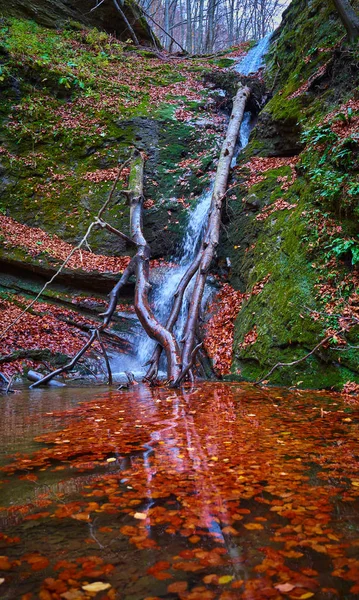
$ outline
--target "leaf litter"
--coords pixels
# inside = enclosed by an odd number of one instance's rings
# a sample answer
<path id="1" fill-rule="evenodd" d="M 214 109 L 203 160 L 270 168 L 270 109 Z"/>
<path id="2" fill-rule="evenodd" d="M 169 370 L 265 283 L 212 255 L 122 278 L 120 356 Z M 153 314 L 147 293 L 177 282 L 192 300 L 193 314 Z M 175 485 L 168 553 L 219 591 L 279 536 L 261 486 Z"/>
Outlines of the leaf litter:
<path id="1" fill-rule="evenodd" d="M 358 522 L 359 488 L 358 437 L 359 411 L 356 406 L 348 408 L 340 394 L 259 389 L 246 385 L 207 382 L 168 396 L 167 389 L 138 386 L 130 391 L 88 391 L 92 400 L 69 411 L 52 411 L 43 418 L 63 423 L 63 429 L 37 436 L 38 449 L 28 455 L 18 454 L 1 468 L 3 490 L 24 485 L 35 487 L 29 502 L 14 502 L 0 510 L 0 575 L 7 598 L 58 600 L 62 598 L 140 599 L 161 598 L 187 600 L 236 599 L 253 600 L 289 598 L 297 600 L 355 597 L 359 592 L 359 549 Z M 35 475 L 37 479 L 23 480 L 24 475 Z"/>

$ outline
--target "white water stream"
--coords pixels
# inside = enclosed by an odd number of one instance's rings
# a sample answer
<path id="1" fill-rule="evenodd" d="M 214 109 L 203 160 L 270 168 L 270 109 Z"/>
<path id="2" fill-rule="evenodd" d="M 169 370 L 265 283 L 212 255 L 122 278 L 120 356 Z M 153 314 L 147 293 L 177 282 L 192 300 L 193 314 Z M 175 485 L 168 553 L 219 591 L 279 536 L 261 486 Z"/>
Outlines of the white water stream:
<path id="1" fill-rule="evenodd" d="M 160 276 L 153 286 L 151 301 L 156 317 L 164 324 L 169 314 L 176 289 L 185 271 L 196 255 L 207 220 L 208 211 L 210 206 L 213 184 L 204 192 L 188 215 L 187 225 L 184 234 L 183 240 L 172 259 L 176 266 L 162 269 Z M 126 371 L 131 371 L 137 379 L 143 377 L 147 369 L 143 366 L 149 359 L 155 346 L 156 342 L 150 339 L 145 332 L 141 331 L 139 335 L 135 337 L 134 346 L 136 350 L 135 356 L 121 355 L 111 356 L 111 365 L 115 380 L 122 380 Z M 236 71 L 244 75 L 255 73 L 263 64 L 263 59 L 268 50 L 270 42 L 270 33 L 250 50 L 247 54 L 235 67 Z M 253 125 L 250 112 L 246 112 L 244 116 L 240 131 L 238 149 L 231 165 L 234 166 L 239 152 L 248 144 L 249 136 Z M 175 330 L 179 337 L 183 330 L 187 314 L 188 302 L 192 290 L 191 285 L 187 288 L 185 297 Z M 211 286 L 207 285 L 202 303 L 206 302 L 211 292 Z M 164 372 L 159 372 L 160 376 L 165 376 Z M 131 334 L 131 340 L 133 340 L 135 335 Z"/>

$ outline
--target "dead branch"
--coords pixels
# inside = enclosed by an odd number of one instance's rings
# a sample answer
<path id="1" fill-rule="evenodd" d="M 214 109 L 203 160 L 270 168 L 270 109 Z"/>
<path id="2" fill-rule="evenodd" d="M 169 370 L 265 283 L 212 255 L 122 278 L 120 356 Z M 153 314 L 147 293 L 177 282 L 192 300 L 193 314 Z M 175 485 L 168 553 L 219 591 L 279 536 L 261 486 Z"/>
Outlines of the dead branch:
<path id="1" fill-rule="evenodd" d="M 188 374 L 190 375 L 190 378 L 193 383 L 194 379 L 194 378 L 192 370 L 195 364 L 196 356 L 203 344 L 203 342 L 202 342 L 195 346 L 195 347 L 192 351 L 190 359 L 190 361 L 182 371 L 178 379 L 171 384 L 171 387 L 178 387 Z"/>
<path id="2" fill-rule="evenodd" d="M 141 9 L 144 15 L 148 18 L 167 36 L 178 46 L 185 55 L 189 54 L 188 53 L 179 42 L 154 19 L 150 14 L 145 11 L 143 7 L 141 7 Z"/>
<path id="3" fill-rule="evenodd" d="M 136 46 L 140 45 L 139 41 L 136 35 L 132 26 L 128 20 L 125 14 L 121 8 L 117 0 L 113 0 L 114 5 L 116 9 L 119 13 L 122 19 L 125 23 L 129 31 L 131 37 Z"/>
<path id="4" fill-rule="evenodd" d="M 74 367 L 78 361 L 86 351 L 93 343 L 97 336 L 97 329 L 93 330 L 89 339 L 71 361 L 67 364 L 50 373 L 38 381 L 34 382 L 29 388 L 32 389 L 45 384 L 58 375 L 64 372 L 70 371 Z"/>
<path id="5" fill-rule="evenodd" d="M 312 355 L 322 346 L 327 342 L 333 338 L 333 334 L 325 338 L 318 343 L 310 352 L 301 358 L 297 360 L 291 362 L 285 363 L 279 362 L 273 366 L 271 370 L 264 376 L 259 380 L 254 383 L 254 385 L 258 385 L 267 379 L 277 368 L 282 367 L 288 367 L 293 366 L 300 363 L 304 361 Z"/>
<path id="6" fill-rule="evenodd" d="M 137 247 L 137 252 L 123 273 L 119 281 L 110 293 L 108 309 L 103 313 L 103 323 L 91 331 L 90 338 L 68 364 L 50 373 L 29 387 L 34 388 L 47 383 L 53 378 L 63 372 L 70 371 L 97 338 L 103 351 L 110 382 L 113 380 L 106 351 L 99 337 L 109 323 L 115 311 L 120 291 L 133 273 L 136 277 L 135 300 L 135 309 L 138 317 L 147 334 L 161 344 L 166 353 L 168 368 L 168 378 L 172 381 L 177 380 L 181 372 L 181 360 L 179 346 L 173 334 L 157 321 L 149 305 L 148 294 L 150 288 L 149 279 L 149 266 L 150 250 L 144 237 L 142 229 L 144 159 L 139 151 L 135 150 L 131 159 L 131 165 L 129 183 L 129 188 L 126 192 L 130 203 L 130 218 L 131 242 Z M 98 221 L 101 221 L 102 214 L 109 204 L 114 190 L 113 185 L 110 196 L 98 214 Z"/>
<path id="7" fill-rule="evenodd" d="M 113 233 L 122 239 L 128 244 L 137 247 L 137 244 L 132 239 L 122 232 L 115 228 L 111 225 L 101 219 L 99 219 L 97 225 L 103 229 L 106 229 L 112 233 Z"/>
<path id="8" fill-rule="evenodd" d="M 113 381 L 111 368 L 106 349 L 104 344 L 103 344 L 99 330 L 97 328 L 96 332 L 97 336 L 97 339 L 99 343 L 104 357 L 107 370 L 108 374 L 108 385 L 112 385 Z"/>
<path id="9" fill-rule="evenodd" d="M 219 241 L 221 218 L 222 200 L 225 195 L 230 168 L 246 104 L 250 94 L 250 88 L 241 86 L 235 97 L 226 136 L 222 148 L 218 164 L 212 197 L 208 224 L 206 230 L 200 251 L 201 258 L 197 272 L 184 333 L 184 344 L 182 352 L 182 369 L 186 371 L 190 364 L 195 341 L 195 331 L 208 272 Z"/>
<path id="10" fill-rule="evenodd" d="M 198 253 L 197 257 L 190 265 L 179 283 L 174 296 L 174 301 L 171 312 L 166 323 L 166 328 L 172 332 L 175 324 L 176 324 L 181 308 L 185 291 L 191 280 L 195 274 L 199 266 L 201 259 L 200 253 Z M 162 352 L 162 346 L 158 343 L 150 359 L 145 366 L 150 365 L 150 367 L 145 377 L 146 380 L 152 380 L 157 377 L 160 357 Z"/>
<path id="11" fill-rule="evenodd" d="M 169 379 L 175 381 L 179 376 L 181 372 L 181 360 L 179 347 L 176 339 L 172 332 L 165 327 L 157 320 L 152 311 L 148 299 L 148 294 L 150 289 L 149 278 L 149 266 L 150 250 L 144 237 L 142 227 L 143 191 L 144 159 L 139 151 L 135 151 L 132 163 L 129 184 L 129 188 L 131 232 L 132 237 L 138 246 L 138 250 L 134 260 L 136 278 L 135 299 L 135 310 L 140 322 L 148 335 L 162 345 L 167 357 L 167 370 Z"/>

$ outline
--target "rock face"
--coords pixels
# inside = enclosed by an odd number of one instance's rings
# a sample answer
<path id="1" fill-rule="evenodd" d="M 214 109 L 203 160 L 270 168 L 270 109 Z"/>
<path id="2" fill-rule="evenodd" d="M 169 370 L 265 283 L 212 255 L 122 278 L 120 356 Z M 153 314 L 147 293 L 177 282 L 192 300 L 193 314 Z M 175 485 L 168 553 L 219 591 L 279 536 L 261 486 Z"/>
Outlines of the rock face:
<path id="1" fill-rule="evenodd" d="M 56 28 L 76 22 L 89 26 L 94 26 L 114 35 L 120 39 L 125 40 L 129 38 L 129 32 L 127 26 L 113 4 L 112 0 L 107 0 L 94 10 L 97 3 L 93 0 L 38 0 L 34 2 L 30 0 L 3 0 L 1 4 L 0 15 L 31 19 L 46 27 Z M 154 38 L 146 21 L 141 15 L 141 11 L 133 0 L 125 0 L 122 7 L 123 12 L 134 30 L 140 42 L 152 46 Z"/>
<path id="2" fill-rule="evenodd" d="M 333 387 L 339 390 L 345 381 L 359 381 L 359 354 L 353 347 L 359 342 L 356 322 L 359 248 L 357 165 L 358 161 L 357 131 L 359 116 L 357 96 L 359 51 L 343 39 L 345 32 L 332 4 L 315 1 L 293 0 L 284 15 L 283 22 L 274 36 L 267 62 L 266 83 L 273 96 L 260 113 L 237 173 L 238 184 L 237 198 L 231 200 L 227 220 L 228 236 L 223 239 L 222 256 L 229 256 L 232 263 L 232 284 L 248 295 L 236 320 L 232 376 L 255 381 L 264 375 L 278 362 L 291 362 L 302 358 L 331 332 L 335 341 L 321 348 L 308 359 L 293 366 L 275 371 L 270 379 L 271 383 L 309 387 Z"/>

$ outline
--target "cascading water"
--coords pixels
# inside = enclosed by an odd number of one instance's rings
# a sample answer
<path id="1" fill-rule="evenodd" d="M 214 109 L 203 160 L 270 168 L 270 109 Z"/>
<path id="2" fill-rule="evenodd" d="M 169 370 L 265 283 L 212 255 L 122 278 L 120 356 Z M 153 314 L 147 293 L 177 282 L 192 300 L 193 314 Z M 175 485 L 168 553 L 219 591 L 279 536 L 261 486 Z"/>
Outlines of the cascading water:
<path id="1" fill-rule="evenodd" d="M 177 286 L 188 266 L 196 256 L 207 220 L 213 188 L 213 184 L 202 194 L 194 208 L 190 211 L 183 240 L 172 260 L 176 266 L 161 269 L 161 274 L 153 288 L 151 302 L 156 316 L 161 322 L 165 323 L 170 311 Z M 115 379 L 121 379 L 120 375 L 127 371 L 132 371 L 136 377 L 142 377 L 145 372 L 144 365 L 149 359 L 156 343 L 147 336 L 144 331 L 135 341 L 136 356 L 123 355 L 111 358 L 111 363 Z M 263 59 L 268 50 L 271 34 L 269 34 L 247 53 L 247 55 L 234 67 L 237 72 L 244 75 L 248 75 L 257 71 L 263 64 Z M 247 145 L 253 124 L 250 112 L 245 112 L 240 131 L 238 149 L 232 163 L 234 167 L 239 152 Z M 185 323 L 188 303 L 186 299 L 190 297 L 191 287 L 189 285 L 177 323 L 175 332 L 182 333 Z M 207 285 L 203 300 L 205 304 L 211 291 L 211 286 Z"/>
<path id="2" fill-rule="evenodd" d="M 243 75 L 249 75 L 258 71 L 262 67 L 264 66 L 264 58 L 268 51 L 271 39 L 272 33 L 268 33 L 264 38 L 259 41 L 257 45 L 250 50 L 243 59 L 239 61 L 235 67 L 235 71 Z"/>

